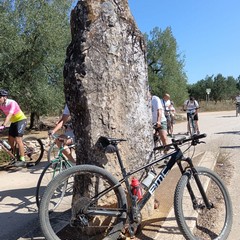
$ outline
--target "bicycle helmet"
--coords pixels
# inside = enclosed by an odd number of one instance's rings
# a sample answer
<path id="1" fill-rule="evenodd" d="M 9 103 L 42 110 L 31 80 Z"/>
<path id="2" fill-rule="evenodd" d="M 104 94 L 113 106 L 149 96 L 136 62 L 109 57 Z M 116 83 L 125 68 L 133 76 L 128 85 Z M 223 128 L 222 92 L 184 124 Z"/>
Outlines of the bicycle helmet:
<path id="1" fill-rule="evenodd" d="M 8 96 L 8 91 L 4 90 L 5 89 L 0 89 L 0 96 Z"/>

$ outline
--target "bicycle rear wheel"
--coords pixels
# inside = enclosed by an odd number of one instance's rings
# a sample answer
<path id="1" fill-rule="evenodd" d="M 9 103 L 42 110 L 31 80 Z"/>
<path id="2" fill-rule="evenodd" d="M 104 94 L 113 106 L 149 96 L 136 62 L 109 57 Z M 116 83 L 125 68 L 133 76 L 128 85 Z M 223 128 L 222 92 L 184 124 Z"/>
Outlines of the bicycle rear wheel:
<path id="1" fill-rule="evenodd" d="M 57 161 L 48 163 L 44 169 L 43 170 L 38 180 L 36 190 L 36 203 L 38 208 L 39 208 L 41 199 L 47 186 L 51 180 L 61 172 L 71 166 L 66 162 L 65 158 Z"/>
<path id="2" fill-rule="evenodd" d="M 41 229 L 46 239 L 51 240 L 67 239 L 90 240 L 109 239 L 114 240 L 118 238 L 125 224 L 127 211 L 127 200 L 123 189 L 116 178 L 115 178 L 108 172 L 102 168 L 91 165 L 79 165 L 68 169 L 62 172 L 51 181 L 46 190 L 41 201 L 39 215 Z M 65 186 L 65 193 L 63 197 L 62 190 L 63 186 Z M 60 197 L 62 201 L 58 201 Z M 58 205 L 55 207 L 56 201 Z"/>
<path id="3" fill-rule="evenodd" d="M 206 240 L 213 239 L 222 240 L 227 239 L 231 229 L 233 212 L 232 211 L 232 206 L 229 194 L 224 184 L 218 175 L 209 169 L 201 167 L 196 167 L 197 174 L 202 184 L 211 207 L 209 210 L 207 208 L 191 171 L 188 171 L 182 176 L 177 185 L 174 198 L 174 204 L 176 219 L 180 230 L 186 239 L 191 240 L 199 239 Z M 189 186 L 191 187 L 192 193 L 190 197 Z M 195 198 L 192 197 L 194 193 Z"/>
<path id="4" fill-rule="evenodd" d="M 25 152 L 25 161 L 30 165 L 36 165 L 40 162 L 42 158 L 44 153 L 44 149 L 43 144 L 41 140 L 33 136 L 31 137 L 27 137 L 23 139 L 24 148 Z"/>

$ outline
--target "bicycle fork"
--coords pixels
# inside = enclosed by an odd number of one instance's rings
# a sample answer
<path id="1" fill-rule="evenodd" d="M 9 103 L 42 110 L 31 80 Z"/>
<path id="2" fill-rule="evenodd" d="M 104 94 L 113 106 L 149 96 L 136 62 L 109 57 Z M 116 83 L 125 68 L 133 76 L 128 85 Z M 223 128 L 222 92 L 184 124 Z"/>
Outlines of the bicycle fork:
<path id="1" fill-rule="evenodd" d="M 204 206 L 203 203 L 199 204 L 193 190 L 192 191 L 192 187 L 189 181 L 188 180 L 187 187 L 188 191 L 192 201 L 193 207 L 194 210 L 201 209 L 202 209 L 206 206 L 207 209 L 211 209 L 213 206 L 213 204 L 209 202 L 208 197 L 207 199 L 206 193 L 204 189 L 200 179 L 197 171 L 194 166 L 193 167 L 192 161 L 190 158 L 186 158 L 185 160 L 189 165 L 190 166 L 186 167 L 190 169 L 187 171 L 191 171 L 189 175 L 189 180 L 192 176 L 193 177 L 195 181 L 201 195 L 204 203 Z M 187 169 L 183 170 L 181 163 L 179 166 L 182 173 L 184 173 L 186 170 Z"/>

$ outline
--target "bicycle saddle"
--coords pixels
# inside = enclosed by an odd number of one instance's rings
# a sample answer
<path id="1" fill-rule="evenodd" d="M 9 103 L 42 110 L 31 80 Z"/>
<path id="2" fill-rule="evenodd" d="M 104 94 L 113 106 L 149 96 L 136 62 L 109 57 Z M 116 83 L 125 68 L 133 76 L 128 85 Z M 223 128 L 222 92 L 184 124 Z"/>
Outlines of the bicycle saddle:
<path id="1" fill-rule="evenodd" d="M 96 144 L 96 148 L 97 146 L 98 150 L 109 153 L 112 153 L 116 152 L 117 148 L 116 147 L 117 144 L 122 141 L 127 141 L 124 139 L 122 139 L 107 137 L 102 136 L 97 140 Z"/>

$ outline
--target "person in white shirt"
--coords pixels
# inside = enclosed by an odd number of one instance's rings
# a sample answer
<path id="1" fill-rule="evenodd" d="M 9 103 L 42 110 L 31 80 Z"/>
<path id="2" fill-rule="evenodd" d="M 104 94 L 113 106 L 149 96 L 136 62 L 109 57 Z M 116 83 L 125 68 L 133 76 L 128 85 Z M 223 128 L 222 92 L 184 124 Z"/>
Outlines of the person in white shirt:
<path id="1" fill-rule="evenodd" d="M 236 95 L 236 104 L 240 104 L 240 93 L 237 97 Z"/>
<path id="2" fill-rule="evenodd" d="M 55 128 L 54 129 L 49 131 L 49 135 L 53 135 L 54 134 L 60 129 L 64 126 L 65 126 L 65 131 L 63 135 L 67 136 L 68 138 L 66 142 L 65 143 L 66 148 L 63 151 L 64 155 L 73 163 L 75 163 L 75 160 L 72 155 L 70 150 L 67 146 L 74 143 L 75 141 L 75 137 L 73 131 L 72 125 L 67 123 L 69 120 L 70 116 L 70 112 L 67 105 L 65 105 L 62 116 L 56 124 Z M 56 138 L 56 143 L 58 146 L 59 147 L 61 146 L 61 142 L 57 139 Z M 58 136 L 61 137 L 61 136 L 62 135 Z"/>
<path id="3" fill-rule="evenodd" d="M 157 127 L 158 131 L 158 133 L 162 142 L 163 146 L 167 145 L 167 123 L 166 118 L 164 113 L 164 109 L 161 102 L 160 98 L 157 96 L 153 95 L 151 99 L 152 107 L 152 123 Z M 168 151 L 166 150 L 163 152 L 165 153 Z"/>

